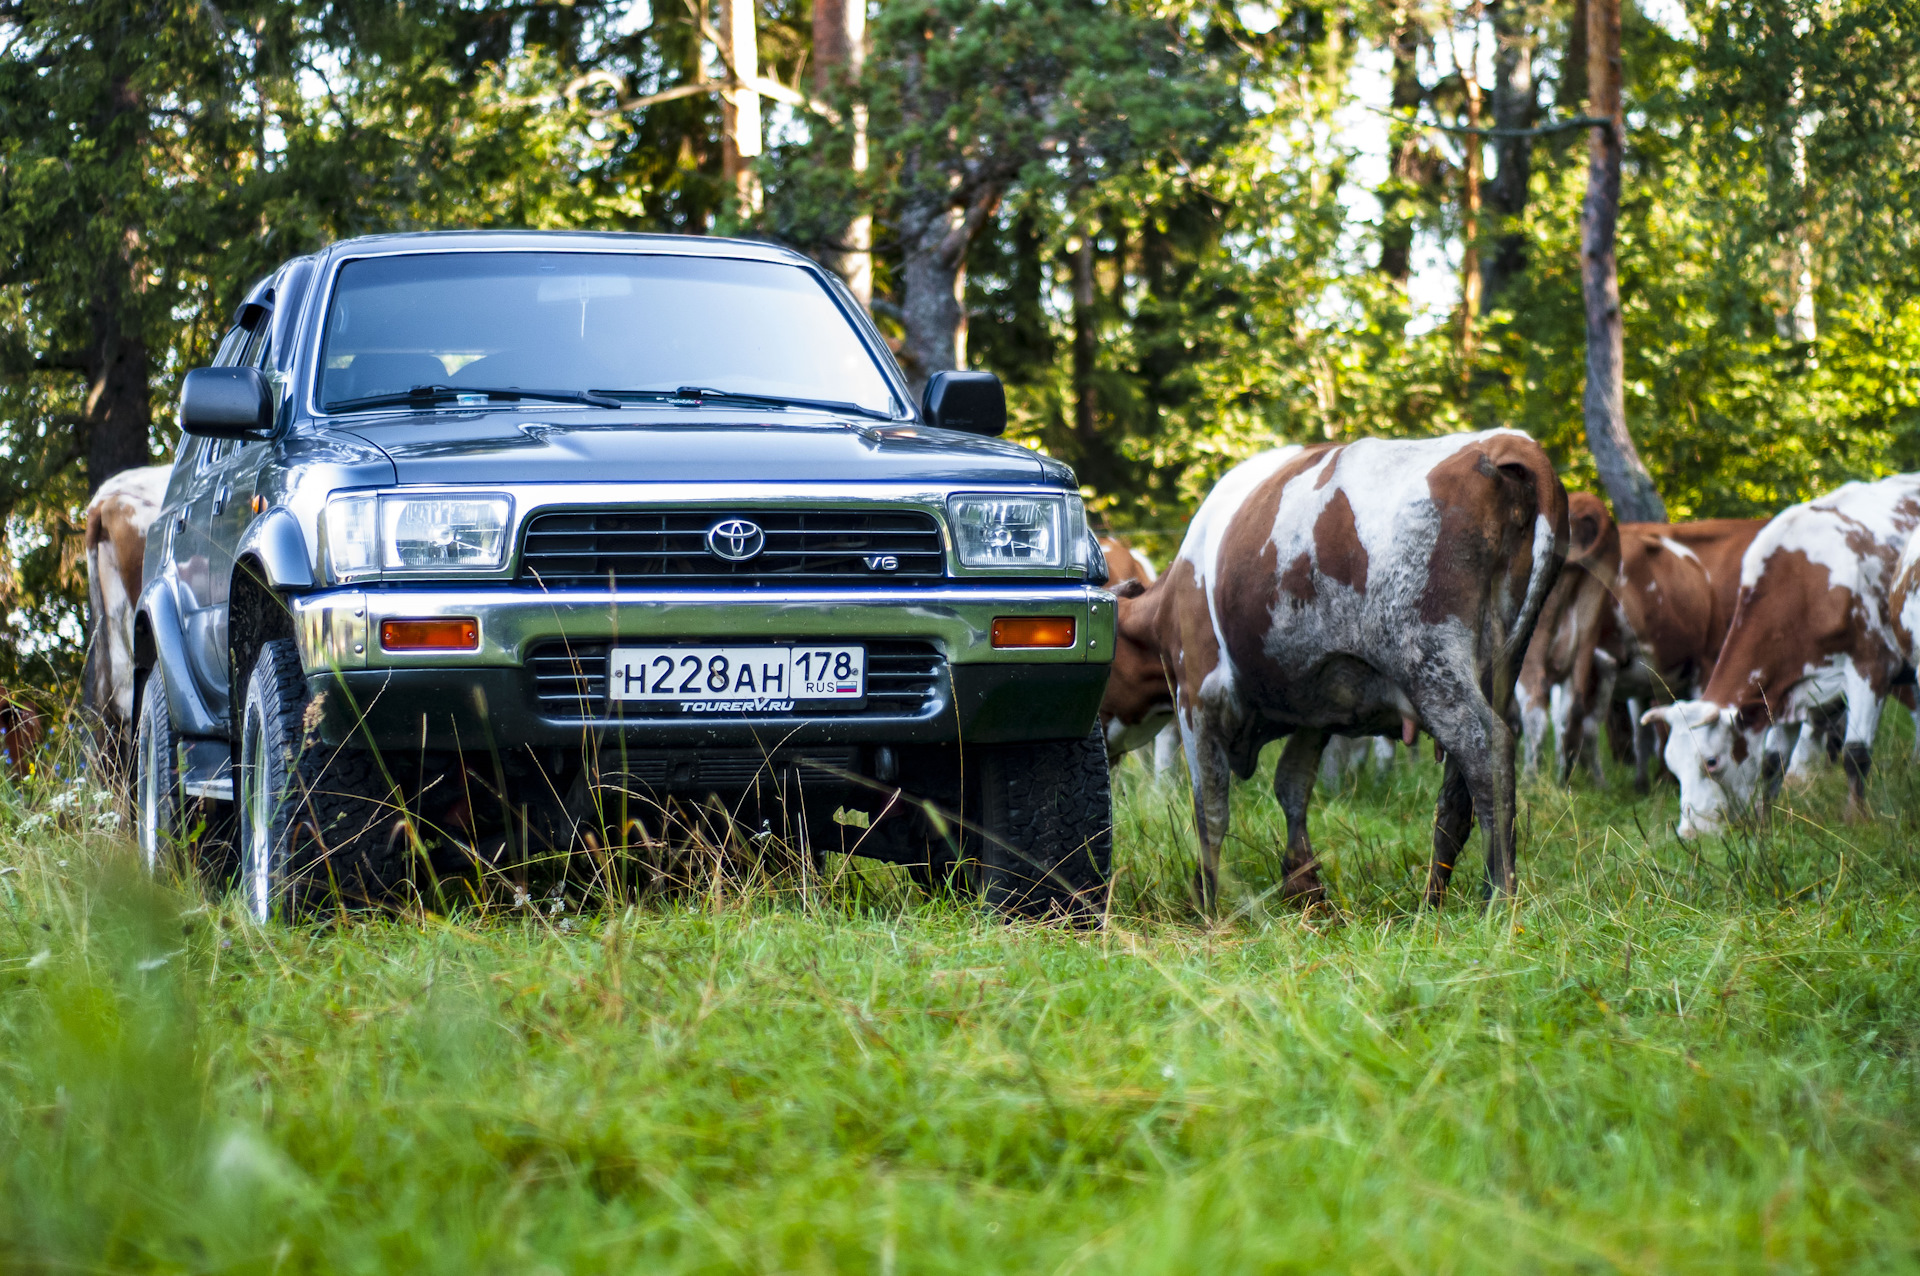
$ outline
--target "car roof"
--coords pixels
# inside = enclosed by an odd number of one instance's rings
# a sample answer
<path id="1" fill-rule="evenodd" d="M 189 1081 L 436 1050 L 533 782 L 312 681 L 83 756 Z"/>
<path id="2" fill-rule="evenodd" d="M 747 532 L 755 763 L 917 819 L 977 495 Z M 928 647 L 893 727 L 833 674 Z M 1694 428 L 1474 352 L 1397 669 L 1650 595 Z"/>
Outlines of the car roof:
<path id="1" fill-rule="evenodd" d="M 718 258 L 749 259 L 812 266 L 810 259 L 789 249 L 767 242 L 698 235 L 532 230 L 458 230 L 369 235 L 334 243 L 327 251 L 332 258 L 392 255 L 425 251 L 524 251 L 528 250 L 657 254 Z"/>

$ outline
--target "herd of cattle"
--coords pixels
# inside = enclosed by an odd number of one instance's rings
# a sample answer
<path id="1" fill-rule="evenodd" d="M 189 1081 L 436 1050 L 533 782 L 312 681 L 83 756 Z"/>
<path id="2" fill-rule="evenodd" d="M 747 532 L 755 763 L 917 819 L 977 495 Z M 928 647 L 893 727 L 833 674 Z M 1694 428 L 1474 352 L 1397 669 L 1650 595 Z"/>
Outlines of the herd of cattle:
<path id="1" fill-rule="evenodd" d="M 1288 822 L 1286 891 L 1310 899 L 1320 890 L 1304 815 L 1324 749 L 1371 735 L 1412 743 L 1427 731 L 1446 758 L 1427 893 L 1440 896 L 1474 817 L 1489 831 L 1488 888 L 1512 887 L 1513 732 L 1532 771 L 1550 742 L 1560 781 L 1583 753 L 1598 773 L 1600 727 L 1631 745 L 1640 789 L 1657 751 L 1681 784 L 1681 836 L 1715 832 L 1809 770 L 1822 754 L 1841 759 L 1858 814 L 1880 712 L 1890 695 L 1912 707 L 1920 645 L 1920 475 L 1850 483 L 1769 519 L 1618 525 L 1597 496 L 1564 493 L 1544 455 L 1523 433 L 1496 431 L 1415 442 L 1377 440 L 1277 449 L 1231 470 L 1202 505 L 1164 577 L 1118 541 L 1104 543 L 1120 608 L 1120 642 L 1102 713 L 1112 757 L 1173 731 L 1189 761 L 1202 854 L 1201 891 L 1210 891 L 1226 822 L 1228 774 L 1249 776 L 1261 744 L 1285 736 L 1274 787 Z"/>
<path id="2" fill-rule="evenodd" d="M 1152 744 L 1161 770 L 1181 751 L 1189 768 L 1201 854 L 1198 891 L 1212 903 L 1232 777 L 1248 778 L 1264 743 L 1284 737 L 1273 786 L 1287 822 L 1285 894 L 1308 901 L 1322 893 L 1306 823 L 1316 778 L 1427 732 L 1444 760 L 1427 893 L 1437 903 L 1476 818 L 1487 833 L 1487 890 L 1513 889 L 1516 734 L 1532 771 L 1549 743 L 1561 781 L 1583 754 L 1598 772 L 1600 727 L 1631 745 L 1640 788 L 1658 750 L 1681 785 L 1681 836 L 1713 832 L 1825 755 L 1841 759 L 1858 810 L 1882 706 L 1891 694 L 1911 705 L 1920 610 L 1920 475 L 1852 483 L 1768 519 L 1617 525 L 1598 497 L 1566 493 L 1544 451 L 1523 432 L 1497 430 L 1436 438 L 1280 447 L 1236 466 L 1202 503 L 1164 575 L 1119 540 L 1102 542 L 1119 606 L 1119 640 L 1101 716 L 1111 758 Z M 85 700 L 96 718 L 124 732 L 133 714 L 133 625 L 146 531 L 161 505 L 168 469 L 154 466 L 110 479 L 89 506 L 85 537 L 92 617 Z"/>

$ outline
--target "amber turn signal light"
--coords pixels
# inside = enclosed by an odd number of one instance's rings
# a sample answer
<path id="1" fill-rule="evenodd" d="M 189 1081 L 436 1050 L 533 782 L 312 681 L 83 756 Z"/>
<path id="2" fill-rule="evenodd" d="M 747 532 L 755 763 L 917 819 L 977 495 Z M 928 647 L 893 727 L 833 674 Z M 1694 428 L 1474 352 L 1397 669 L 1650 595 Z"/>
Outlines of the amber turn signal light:
<path id="1" fill-rule="evenodd" d="M 995 617 L 991 629 L 991 645 L 995 648 L 1070 648 L 1075 643 L 1075 620 L 1070 617 Z"/>
<path id="2" fill-rule="evenodd" d="M 424 620 L 385 620 L 380 627 L 381 648 L 390 651 L 457 650 L 476 650 L 478 646 L 478 628 L 476 619 L 466 618 Z"/>

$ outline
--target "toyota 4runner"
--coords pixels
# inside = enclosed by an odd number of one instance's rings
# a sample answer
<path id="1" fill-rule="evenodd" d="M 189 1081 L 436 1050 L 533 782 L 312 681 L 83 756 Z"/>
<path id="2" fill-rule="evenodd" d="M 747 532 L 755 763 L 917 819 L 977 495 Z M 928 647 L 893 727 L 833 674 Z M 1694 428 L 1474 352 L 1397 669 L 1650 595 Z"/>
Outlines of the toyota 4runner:
<path id="1" fill-rule="evenodd" d="M 179 841 L 190 802 L 229 803 L 244 899 L 260 919 L 332 900 L 379 902 L 429 873 L 605 860 L 604 851 L 662 837 L 675 812 L 722 811 L 746 840 L 887 858 L 974 889 L 1012 913 L 1089 917 L 1104 909 L 1111 818 L 1105 756 L 1094 722 L 1112 651 L 1115 608 L 1069 469 L 1005 441 L 1003 391 L 986 373 L 936 373 L 917 405 L 878 331 L 836 279 L 802 256 L 763 244 L 706 238 L 574 233 L 443 233 L 358 238 L 288 262 L 249 293 L 212 366 L 187 373 L 179 409 L 183 435 L 163 510 L 149 535 L 136 631 L 135 803 L 139 841 L 151 864 Z"/>

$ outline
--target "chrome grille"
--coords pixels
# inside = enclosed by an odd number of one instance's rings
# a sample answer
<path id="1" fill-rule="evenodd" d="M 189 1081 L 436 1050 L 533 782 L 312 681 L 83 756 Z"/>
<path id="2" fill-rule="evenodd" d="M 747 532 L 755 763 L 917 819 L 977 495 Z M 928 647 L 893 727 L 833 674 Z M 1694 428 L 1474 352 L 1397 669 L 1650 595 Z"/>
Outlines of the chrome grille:
<path id="1" fill-rule="evenodd" d="M 906 640 L 876 640 L 863 642 L 867 652 L 867 693 L 863 705 L 852 708 L 826 703 L 813 705 L 801 701 L 792 712 L 794 716 L 915 716 L 924 710 L 945 678 L 945 662 L 931 642 Z M 610 716 L 606 687 L 610 643 L 555 640 L 535 646 L 526 658 L 537 703 L 550 716 L 593 719 Z M 627 703 L 620 706 L 621 715 L 631 718 L 657 715 L 678 717 L 677 706 Z"/>
<path id="2" fill-rule="evenodd" d="M 653 583 L 750 583 L 764 580 L 834 582 L 853 580 L 922 581 L 944 578 L 945 560 L 939 524 L 930 512 L 910 510 L 793 510 L 742 511 L 703 510 L 553 512 L 531 519 L 523 541 L 520 578 L 548 588 L 601 588 Z M 764 549 L 745 562 L 728 562 L 709 552 L 706 534 L 714 525 L 736 518 L 749 519 L 765 532 Z"/>

